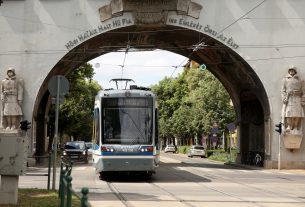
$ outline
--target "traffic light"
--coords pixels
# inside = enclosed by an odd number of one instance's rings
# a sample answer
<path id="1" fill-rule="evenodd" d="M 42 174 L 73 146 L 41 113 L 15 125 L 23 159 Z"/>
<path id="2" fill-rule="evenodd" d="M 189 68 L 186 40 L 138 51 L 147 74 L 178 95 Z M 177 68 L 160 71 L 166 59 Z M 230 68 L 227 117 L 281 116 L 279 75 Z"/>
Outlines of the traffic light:
<path id="1" fill-rule="evenodd" d="M 280 121 L 278 125 L 277 123 L 275 126 L 276 127 L 275 130 L 276 131 L 280 134 L 282 133 L 282 124 Z"/>
<path id="2" fill-rule="evenodd" d="M 26 120 L 22 121 L 20 123 L 20 129 L 26 131 L 31 128 L 30 124 L 31 126 L 31 122 L 29 122 Z"/>

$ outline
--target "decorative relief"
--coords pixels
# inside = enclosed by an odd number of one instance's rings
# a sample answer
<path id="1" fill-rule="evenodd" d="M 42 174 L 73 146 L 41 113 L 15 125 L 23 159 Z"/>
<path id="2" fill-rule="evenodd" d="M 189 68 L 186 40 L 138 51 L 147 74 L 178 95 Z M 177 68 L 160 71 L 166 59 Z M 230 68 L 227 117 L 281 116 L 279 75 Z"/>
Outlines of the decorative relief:
<path id="1" fill-rule="evenodd" d="M 177 5 L 177 13 L 182 15 L 186 15 L 188 11 L 188 5 L 189 5 L 191 1 L 189 0 L 178 0 Z"/>
<path id="2" fill-rule="evenodd" d="M 191 1 L 188 8 L 188 12 L 187 15 L 195 18 L 198 19 L 201 11 L 202 10 L 202 6 L 196 3 L 192 2 Z"/>
<path id="3" fill-rule="evenodd" d="M 18 129 L 20 120 L 23 115 L 22 109 L 21 109 L 23 98 L 23 80 L 20 79 L 20 80 L 16 78 L 15 68 L 9 68 L 7 71 L 7 78 L 3 79 L 1 82 L 1 96 L 2 108 L 1 112 L 2 118 L 2 124 L 3 126 L 6 130 L 15 131 Z"/>
<path id="4" fill-rule="evenodd" d="M 168 11 L 176 11 L 178 14 L 187 15 L 198 19 L 202 8 L 202 6 L 189 0 L 112 0 L 110 4 L 104 6 L 99 9 L 101 23 L 113 17 L 117 16 L 121 16 L 124 11 L 129 12 L 134 12 L 135 22 L 139 24 L 165 24 L 166 19 Z"/>
<path id="5" fill-rule="evenodd" d="M 288 71 L 288 75 L 284 78 L 282 88 L 283 113 L 284 121 L 285 132 L 287 133 L 291 133 L 298 134 L 302 133 L 301 126 L 302 128 L 302 124 L 304 117 L 304 112 L 303 108 L 305 104 L 305 91 L 304 86 L 302 81 L 297 74 L 296 68 L 295 67 L 291 67 Z"/>
<path id="6" fill-rule="evenodd" d="M 304 83 L 297 74 L 297 71 L 295 67 L 290 67 L 288 70 L 288 75 L 283 79 L 282 90 L 282 99 L 283 105 L 282 112 L 284 131 L 284 144 L 287 149 L 298 149 L 301 143 L 303 135 L 303 129 L 302 129 L 304 117 L 305 95 L 305 88 Z"/>
<path id="7" fill-rule="evenodd" d="M 165 24 L 166 20 L 166 13 L 160 12 L 156 12 L 158 13 L 137 13 L 134 15 L 135 19 L 135 22 L 138 24 Z"/>

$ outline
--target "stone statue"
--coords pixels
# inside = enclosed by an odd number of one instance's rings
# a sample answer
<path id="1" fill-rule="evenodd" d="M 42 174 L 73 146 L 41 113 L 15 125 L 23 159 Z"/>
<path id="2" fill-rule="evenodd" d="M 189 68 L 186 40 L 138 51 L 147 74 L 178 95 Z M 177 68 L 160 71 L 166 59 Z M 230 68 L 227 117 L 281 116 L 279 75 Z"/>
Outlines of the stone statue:
<path id="1" fill-rule="evenodd" d="M 301 126 L 302 121 L 304 117 L 304 112 L 303 108 L 305 104 L 305 90 L 304 85 L 302 80 L 298 77 L 297 72 L 295 67 L 290 67 L 288 70 L 288 75 L 283 79 L 282 92 L 283 109 L 282 114 L 284 121 L 285 133 L 291 133 L 300 134 L 302 133 Z"/>
<path id="2" fill-rule="evenodd" d="M 17 80 L 14 68 L 9 68 L 7 71 L 7 78 L 3 79 L 1 83 L 1 97 L 2 105 L 3 127 L 7 130 L 16 130 L 19 125 L 20 119 L 23 115 L 21 107 L 23 98 L 23 85 L 22 80 Z"/>

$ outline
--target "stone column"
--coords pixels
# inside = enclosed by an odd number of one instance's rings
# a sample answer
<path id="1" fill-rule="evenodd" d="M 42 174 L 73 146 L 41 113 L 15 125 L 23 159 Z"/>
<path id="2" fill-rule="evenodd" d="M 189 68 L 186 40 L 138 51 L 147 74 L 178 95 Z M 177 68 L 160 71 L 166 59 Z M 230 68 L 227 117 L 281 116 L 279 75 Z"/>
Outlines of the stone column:
<path id="1" fill-rule="evenodd" d="M 1 130 L 0 133 L 0 174 L 1 178 L 0 195 L 0 204 L 17 204 L 18 198 L 18 187 L 19 175 L 23 174 L 26 167 L 27 149 L 27 137 L 23 136 L 18 132 L 4 133 L 2 132 L 7 130 Z"/>

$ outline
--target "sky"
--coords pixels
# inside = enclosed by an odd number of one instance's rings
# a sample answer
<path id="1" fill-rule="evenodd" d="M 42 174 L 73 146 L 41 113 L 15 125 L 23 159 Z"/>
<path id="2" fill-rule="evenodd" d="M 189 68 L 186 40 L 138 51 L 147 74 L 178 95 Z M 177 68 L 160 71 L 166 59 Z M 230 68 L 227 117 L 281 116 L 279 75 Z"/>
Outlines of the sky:
<path id="1" fill-rule="evenodd" d="M 159 50 L 152 51 L 132 52 L 125 53 L 126 52 L 113 52 L 100 56 L 88 62 L 93 65 L 94 71 L 95 73 L 94 78 L 104 89 L 111 88 L 116 88 L 115 82 L 108 82 L 114 78 L 126 78 L 133 79 L 135 83 L 132 84 L 140 86 L 148 87 L 154 84 L 156 84 L 166 76 L 169 77 L 177 77 L 177 75 L 183 71 L 183 67 L 187 62 L 188 59 L 186 57 L 173 53 L 167 51 Z M 123 69 L 123 76 L 122 73 L 122 67 Z M 124 64 L 124 67 L 120 66 Z"/>

